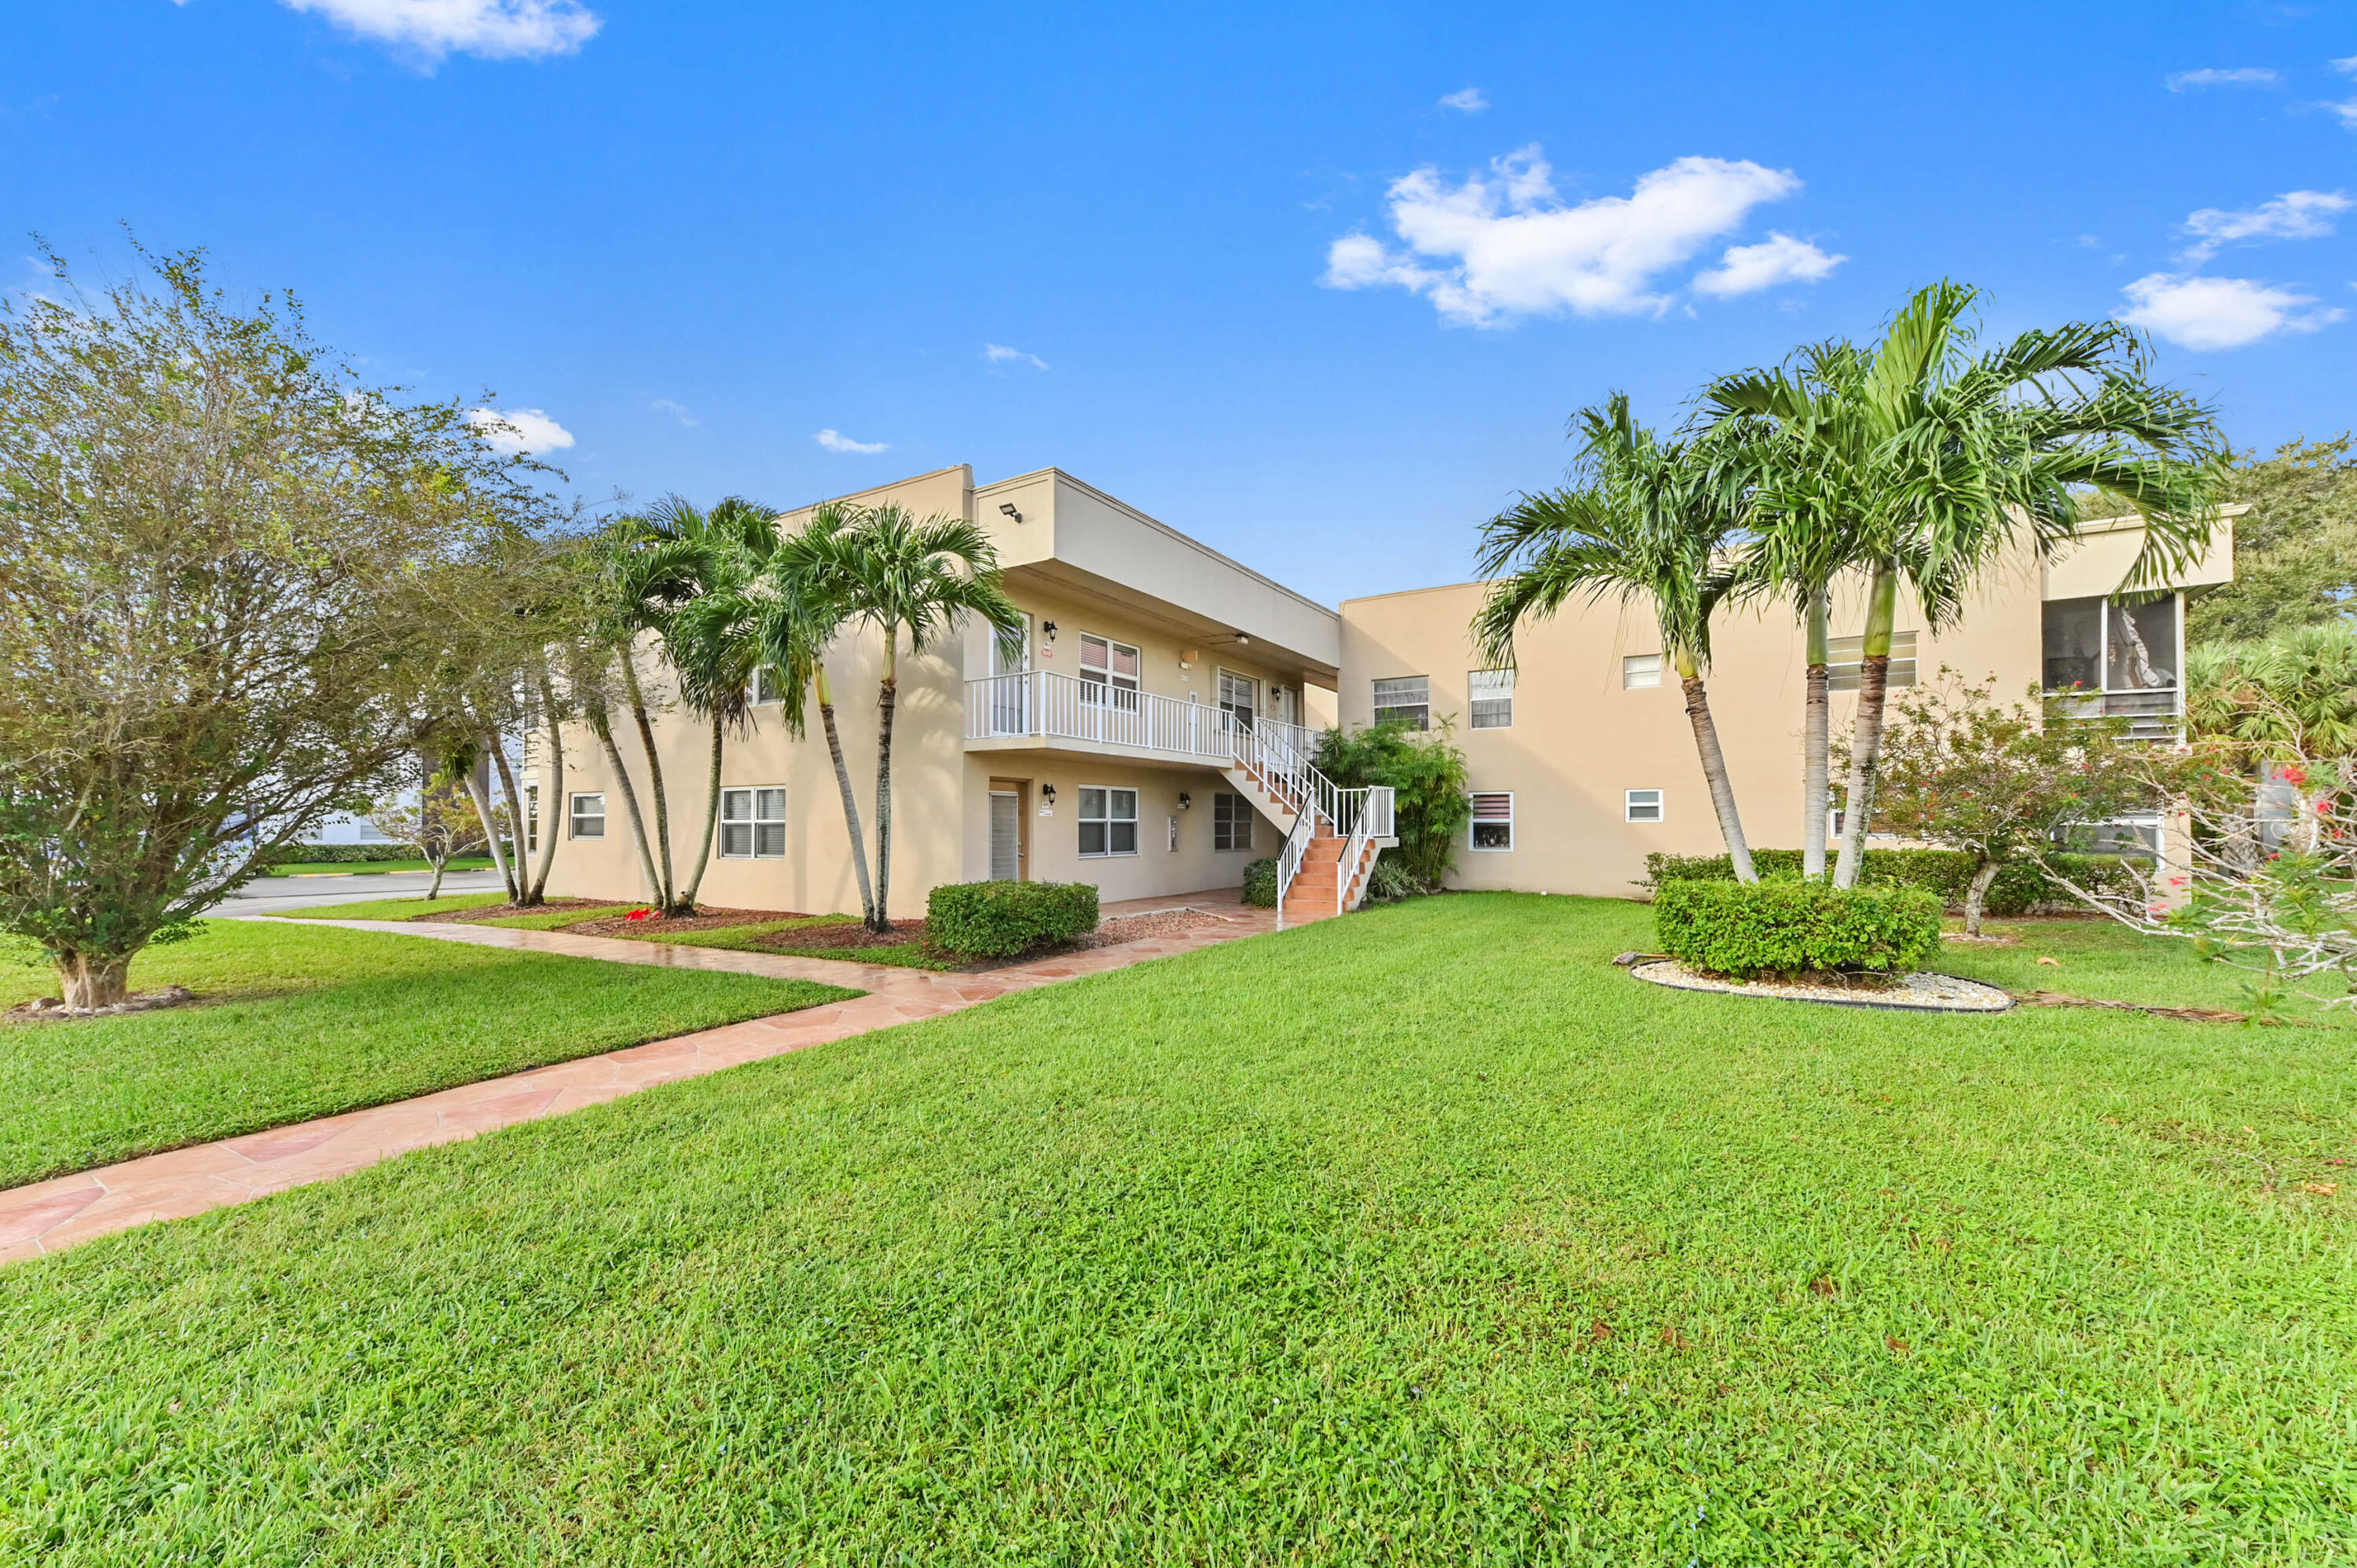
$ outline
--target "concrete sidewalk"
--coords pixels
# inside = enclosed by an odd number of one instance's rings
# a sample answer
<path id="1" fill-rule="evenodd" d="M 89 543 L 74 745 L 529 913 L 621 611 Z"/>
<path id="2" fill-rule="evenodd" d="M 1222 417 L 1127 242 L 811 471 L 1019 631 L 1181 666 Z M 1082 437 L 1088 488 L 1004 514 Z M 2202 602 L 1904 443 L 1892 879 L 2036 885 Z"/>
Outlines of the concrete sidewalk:
<path id="1" fill-rule="evenodd" d="M 917 1019 L 942 1015 L 1003 995 L 1273 930 L 1275 912 L 1243 908 L 1234 888 L 1104 907 L 1106 918 L 1189 907 L 1219 917 L 1222 923 L 981 974 L 957 974 L 627 940 L 451 924 L 356 921 L 300 922 L 608 961 L 815 981 L 868 993 L 855 999 L 728 1026 L 477 1082 L 421 1097 L 144 1157 L 0 1192 L 0 1263 L 40 1254 L 149 1221 L 180 1218 L 350 1173 L 402 1153 L 609 1101 L 639 1090 Z"/>

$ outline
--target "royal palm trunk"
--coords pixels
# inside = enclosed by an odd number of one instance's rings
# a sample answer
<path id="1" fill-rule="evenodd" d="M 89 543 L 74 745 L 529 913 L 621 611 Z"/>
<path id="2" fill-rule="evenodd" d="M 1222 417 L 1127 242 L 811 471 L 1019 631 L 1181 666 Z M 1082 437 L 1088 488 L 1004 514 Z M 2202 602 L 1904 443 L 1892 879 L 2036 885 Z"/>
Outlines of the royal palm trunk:
<path id="1" fill-rule="evenodd" d="M 876 901 L 870 879 L 864 834 L 857 811 L 855 793 L 840 736 L 828 678 L 822 661 L 814 670 L 813 683 L 846 823 L 863 919 L 872 924 L 875 918 Z"/>
<path id="2" fill-rule="evenodd" d="M 539 689 L 549 751 L 548 763 L 551 796 L 544 804 L 540 858 L 520 902 L 529 906 L 544 903 L 545 885 L 552 869 L 557 841 L 557 821 L 565 810 L 565 756 L 557 716 L 558 711 L 552 684 L 544 670 L 540 677 Z"/>
<path id="3" fill-rule="evenodd" d="M 891 757 L 897 703 L 897 625 L 886 625 L 886 663 L 879 691 L 879 746 L 877 780 L 877 842 L 875 904 L 869 926 L 880 936 L 889 932 L 888 899 L 891 841 Z"/>
<path id="4" fill-rule="evenodd" d="M 509 811 L 508 841 L 513 874 L 509 877 L 511 902 L 522 904 L 529 889 L 526 870 L 526 804 L 505 751 L 502 737 L 495 732 L 484 737 L 492 766 L 500 784 Z"/>
<path id="5" fill-rule="evenodd" d="M 1865 841 L 1871 819 L 1882 736 L 1896 601 L 1897 577 L 1894 564 L 1887 561 L 1876 564 L 1870 587 L 1861 663 L 1860 696 L 1852 745 L 1852 762 L 1847 784 L 1842 838 L 1834 885 L 1845 888 L 1856 886 L 1862 869 Z"/>
<path id="6" fill-rule="evenodd" d="M 621 795 L 648 886 L 660 893 L 656 869 L 642 812 L 608 717 L 603 713 L 592 711 L 591 725 L 599 741 L 616 781 L 617 791 Z"/>
<path id="7" fill-rule="evenodd" d="M 519 891 L 518 885 L 501 844 L 495 816 L 487 794 L 472 768 L 464 770 L 464 788 L 485 833 L 489 853 L 500 876 L 510 902 L 513 902 Z"/>
<path id="8" fill-rule="evenodd" d="M 632 660 L 627 650 L 620 661 L 632 715 L 649 769 L 649 800 L 652 813 L 656 875 L 655 901 L 662 913 L 672 914 L 676 901 L 666 789 L 648 707 Z"/>
<path id="9" fill-rule="evenodd" d="M 1828 843 L 1830 760 L 1828 594 L 1822 585 L 1811 595 L 1807 613 L 1806 649 L 1807 666 L 1804 714 L 1803 850 L 1803 877 L 1809 880 L 1822 880 L 1825 875 Z"/>
<path id="10" fill-rule="evenodd" d="M 691 876 L 682 897 L 682 903 L 691 910 L 696 906 L 702 878 L 707 868 L 717 824 L 721 802 L 726 721 L 716 712 L 711 725 L 707 804 L 704 828 Z"/>
<path id="11" fill-rule="evenodd" d="M 1748 883 L 1758 880 L 1708 702 L 1705 683 L 1691 656 L 1681 653 L 1675 659 L 1699 757 L 1737 881 Z"/>

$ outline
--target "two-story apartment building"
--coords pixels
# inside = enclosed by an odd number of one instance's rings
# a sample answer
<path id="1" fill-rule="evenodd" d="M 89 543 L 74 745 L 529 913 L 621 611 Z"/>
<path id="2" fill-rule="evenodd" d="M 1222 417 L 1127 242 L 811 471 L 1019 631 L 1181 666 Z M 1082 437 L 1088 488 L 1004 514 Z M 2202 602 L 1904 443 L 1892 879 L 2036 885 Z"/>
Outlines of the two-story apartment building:
<path id="1" fill-rule="evenodd" d="M 933 886 L 993 877 L 1094 882 L 1107 901 L 1237 886 L 1246 862 L 1275 854 L 1296 819 L 1285 797 L 1240 762 L 1245 751 L 1306 748 L 1304 689 L 1336 683 L 1341 626 L 1337 614 L 1055 468 L 978 486 L 963 465 L 909 478 L 845 499 L 968 519 L 988 531 L 1028 630 L 1023 656 L 1009 660 L 979 624 L 920 658 L 902 657 L 894 751 L 893 912 L 917 915 Z M 825 911 L 858 908 L 849 843 L 831 760 L 813 714 L 808 736 L 790 737 L 773 701 L 757 703 L 751 732 L 726 748 L 722 825 L 700 897 L 717 907 Z M 601 897 L 642 896 L 643 875 L 606 757 L 577 726 L 565 729 L 566 800 L 550 828 L 563 834 L 550 891 Z M 850 769 L 872 847 L 881 639 L 872 632 L 845 639 L 827 658 Z M 704 818 L 708 731 L 672 713 L 658 721 L 658 749 L 670 789 L 674 864 L 691 862 Z M 643 769 L 627 736 L 622 754 L 643 794 Z M 789 530 L 807 521 L 807 509 L 780 519 Z M 659 660 L 641 665 L 660 693 Z"/>
<path id="2" fill-rule="evenodd" d="M 1309 797 L 1326 786 L 1305 765 L 1318 728 L 1390 717 L 1451 725 L 1468 757 L 1475 810 L 1452 876 L 1456 886 L 1628 897 L 1651 851 L 1710 854 L 1720 847 L 1677 681 L 1643 606 L 1579 606 L 1523 629 L 1514 670 L 1482 669 L 1467 630 L 1487 586 L 1473 582 L 1351 600 L 1331 611 L 1056 468 L 977 486 L 962 465 L 845 498 L 972 520 L 989 532 L 1028 631 L 1023 653 L 1010 660 L 979 625 L 920 658 L 902 658 L 895 750 L 894 913 L 915 915 L 934 886 L 988 878 L 1093 882 L 1108 901 L 1234 886 L 1251 860 L 1283 855 L 1289 913 L 1355 904 L 1388 821 L 1388 801 Z M 2092 525 L 2070 553 L 2044 564 L 2024 551 L 1988 575 L 1957 622 L 1938 633 L 1902 601 L 1892 679 L 1901 686 L 1949 667 L 2008 696 L 2067 688 L 2162 736 L 2180 714 L 2185 591 L 2232 577 L 2231 521 L 2222 522 L 2205 556 L 2156 592 L 2123 596 L 2143 535 L 2134 517 Z M 722 821 L 701 898 L 721 908 L 856 910 L 857 897 L 839 793 L 822 736 L 789 736 L 770 700 L 726 750 Z M 1713 710 L 1753 843 L 1792 846 L 1801 841 L 1803 642 L 1791 612 L 1772 606 L 1720 618 L 1709 682 Z M 600 898 L 641 897 L 644 878 L 607 761 L 585 733 L 567 726 L 565 798 L 542 827 L 563 835 L 550 891 Z M 881 644 L 873 632 L 845 639 L 827 658 L 861 815 L 871 842 Z M 692 862 L 704 819 L 707 732 L 670 713 L 657 722 L 677 865 Z M 1835 731 L 1853 717 L 1863 607 L 1854 591 L 1835 605 Z M 623 757 L 640 780 L 642 764 L 626 736 Z M 644 671 L 660 695 L 659 660 Z"/>
<path id="3" fill-rule="evenodd" d="M 1467 631 L 1488 585 L 1470 583 L 1350 600 L 1343 604 L 1340 719 L 1351 725 L 1392 715 L 1422 725 L 1448 719 L 1467 756 L 1474 811 L 1453 879 L 1457 886 L 1629 897 L 1649 852 L 1708 855 L 1724 848 L 1696 756 L 1678 678 L 1663 658 L 1654 619 L 1642 605 L 1576 606 L 1521 630 L 1514 670 L 1483 669 Z M 1961 617 L 1937 635 L 1902 595 L 1890 676 L 1895 686 L 1932 680 L 1946 666 L 1972 682 L 1994 678 L 2000 700 L 2022 699 L 2032 690 L 2085 692 L 2088 710 L 2129 716 L 2146 736 L 2173 736 L 2180 712 L 2185 591 L 2232 577 L 2232 507 L 2201 559 L 2151 593 L 2122 596 L 2144 541 L 2136 517 L 2092 523 L 2072 551 L 2043 565 L 2025 548 L 1988 575 Z M 1796 847 L 1801 842 L 1805 642 L 1792 611 L 1774 605 L 1717 620 L 1707 684 L 1715 720 L 1753 845 Z M 1862 590 L 1854 588 L 1833 605 L 1833 726 L 1838 736 L 1854 719 L 1864 612 Z"/>

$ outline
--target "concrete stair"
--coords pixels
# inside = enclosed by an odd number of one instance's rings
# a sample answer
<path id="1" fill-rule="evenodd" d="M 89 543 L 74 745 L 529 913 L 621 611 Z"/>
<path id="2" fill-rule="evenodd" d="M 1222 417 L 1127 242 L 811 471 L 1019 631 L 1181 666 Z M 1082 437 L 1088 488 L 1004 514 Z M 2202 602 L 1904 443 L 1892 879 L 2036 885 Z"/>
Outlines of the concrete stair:
<path id="1" fill-rule="evenodd" d="M 1288 888 L 1281 914 L 1287 927 L 1333 916 L 1338 913 L 1338 887 L 1348 876 L 1347 897 L 1339 900 L 1339 908 L 1354 908 L 1378 850 L 1370 843 L 1363 846 L 1359 865 L 1345 867 L 1342 863 L 1347 841 L 1336 835 L 1321 821 L 1318 832 L 1307 844 L 1302 862 Z"/>
<path id="2" fill-rule="evenodd" d="M 1293 832 L 1302 806 L 1291 785 L 1284 779 L 1265 776 L 1255 768 L 1234 764 L 1222 770 L 1224 779 L 1240 794 L 1252 802 L 1255 809 L 1286 833 Z"/>

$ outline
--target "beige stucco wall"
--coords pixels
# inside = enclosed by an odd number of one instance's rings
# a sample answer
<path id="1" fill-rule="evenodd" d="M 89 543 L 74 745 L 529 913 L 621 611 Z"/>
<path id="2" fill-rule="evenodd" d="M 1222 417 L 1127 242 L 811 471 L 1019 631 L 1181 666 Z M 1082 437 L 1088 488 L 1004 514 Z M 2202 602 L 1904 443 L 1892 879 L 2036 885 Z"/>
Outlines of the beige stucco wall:
<path id="1" fill-rule="evenodd" d="M 1622 656 L 1661 651 L 1653 618 L 1641 607 L 1575 607 L 1525 628 L 1520 637 L 1512 727 L 1475 731 L 1468 726 L 1468 672 L 1480 667 L 1466 632 L 1485 586 L 1469 584 L 1345 602 L 1340 716 L 1350 725 L 1370 722 L 1373 679 L 1427 675 L 1436 717 L 1453 714 L 1474 791 L 1514 791 L 1515 846 L 1511 852 L 1458 852 L 1454 886 L 1632 897 L 1647 853 L 1714 854 L 1723 850 L 1674 671 L 1656 689 L 1622 690 Z M 1751 843 L 1770 848 L 1800 844 L 1804 646 L 1794 617 L 1773 608 L 1719 618 L 1706 687 Z M 2042 660 L 2040 578 L 2036 564 L 2023 557 L 1993 573 L 1954 628 L 1933 638 L 1918 608 L 1902 600 L 1897 628 L 1918 632 L 1921 677 L 1930 681 L 1944 663 L 1974 682 L 1994 676 L 2001 697 L 2018 697 L 2039 680 Z M 1657 824 L 1624 822 L 1625 789 L 1662 789 L 1664 816 Z M 1838 596 L 1831 627 L 1835 637 L 1859 634 L 1865 616 L 1859 594 Z M 1837 736 L 1854 718 L 1856 695 L 1835 693 L 1832 717 Z"/>
<path id="2" fill-rule="evenodd" d="M 2061 552 L 2045 570 L 2043 596 L 2050 600 L 2111 596 L 2126 589 L 2144 547 L 2145 536 L 2140 520 L 2134 516 L 2099 521 L 2083 525 L 2079 542 Z M 2169 585 L 2180 588 L 2224 584 L 2233 580 L 2233 520 L 2250 509 L 2239 503 L 2221 509 L 2221 521 L 2212 530 L 2207 547 L 2196 561 L 2169 575 Z"/>

